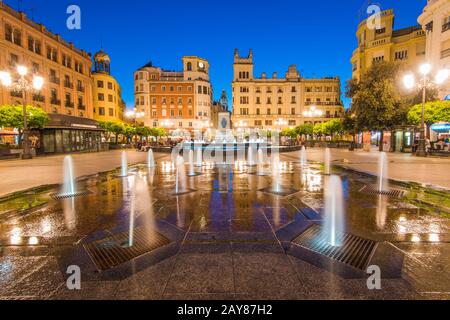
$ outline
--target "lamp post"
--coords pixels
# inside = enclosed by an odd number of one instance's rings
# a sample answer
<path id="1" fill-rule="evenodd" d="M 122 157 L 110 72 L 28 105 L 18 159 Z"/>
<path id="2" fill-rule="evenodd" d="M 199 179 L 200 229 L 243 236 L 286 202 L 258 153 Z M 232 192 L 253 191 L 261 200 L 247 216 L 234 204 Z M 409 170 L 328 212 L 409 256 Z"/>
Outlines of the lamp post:
<path id="1" fill-rule="evenodd" d="M 137 121 L 139 118 L 143 118 L 145 116 L 145 112 L 138 112 L 137 108 L 134 108 L 134 110 L 130 110 L 126 112 L 125 116 L 130 119 L 133 119 L 133 121 L 135 125 L 136 128 L 137 126 Z M 137 134 L 135 134 L 135 142 L 137 139 Z"/>
<path id="2" fill-rule="evenodd" d="M 304 111 L 303 113 L 304 117 L 312 118 L 316 118 L 324 116 L 323 115 L 323 111 L 316 109 L 318 108 L 314 105 L 312 105 L 309 110 Z"/>
<path id="3" fill-rule="evenodd" d="M 0 82 L 4 87 L 9 88 L 13 91 L 20 93 L 22 98 L 23 116 L 23 133 L 22 140 L 23 150 L 22 159 L 32 159 L 31 148 L 29 142 L 29 133 L 27 113 L 27 92 L 37 92 L 41 90 L 44 84 L 44 80 L 42 76 L 34 75 L 31 79 L 27 77 L 28 72 L 28 68 L 19 64 L 16 68 L 16 71 L 19 77 L 17 81 L 13 81 L 12 77 L 10 73 L 6 71 L 0 71 Z"/>
<path id="4" fill-rule="evenodd" d="M 419 70 L 421 77 L 417 83 L 414 76 L 412 73 L 405 75 L 403 80 L 404 84 L 407 89 L 413 89 L 416 85 L 422 92 L 422 106 L 421 123 L 419 144 L 417 149 L 416 156 L 421 157 L 427 157 L 426 145 L 425 140 L 426 140 L 425 133 L 425 114 L 426 94 L 426 90 L 434 86 L 443 84 L 448 78 L 450 74 L 450 70 L 446 69 L 443 69 L 437 72 L 433 81 L 429 75 L 431 73 L 432 67 L 430 64 L 426 63 L 420 66 Z"/>
<path id="5" fill-rule="evenodd" d="M 275 122 L 275 126 L 279 126 L 280 127 L 279 131 L 281 132 L 283 128 L 284 125 L 285 127 L 288 123 L 287 121 L 281 118 L 279 120 L 278 118 Z"/>

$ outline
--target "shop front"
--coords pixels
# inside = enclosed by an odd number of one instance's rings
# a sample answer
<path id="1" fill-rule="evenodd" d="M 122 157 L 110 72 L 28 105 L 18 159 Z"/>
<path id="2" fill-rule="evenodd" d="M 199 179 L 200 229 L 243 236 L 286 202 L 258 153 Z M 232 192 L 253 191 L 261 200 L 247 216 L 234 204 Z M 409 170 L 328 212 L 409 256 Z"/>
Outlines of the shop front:
<path id="1" fill-rule="evenodd" d="M 62 115 L 51 115 L 51 121 L 43 130 L 31 132 L 30 139 L 33 147 L 38 155 L 73 153 L 90 152 L 97 152 L 101 151 L 101 136 L 102 130 L 97 122 L 91 119 Z"/>
<path id="2" fill-rule="evenodd" d="M 390 136 L 391 141 L 390 150 L 391 152 L 412 153 L 414 148 L 415 136 L 415 131 L 416 131 L 414 126 L 400 126 L 394 127 L 391 131 L 391 138 Z"/>

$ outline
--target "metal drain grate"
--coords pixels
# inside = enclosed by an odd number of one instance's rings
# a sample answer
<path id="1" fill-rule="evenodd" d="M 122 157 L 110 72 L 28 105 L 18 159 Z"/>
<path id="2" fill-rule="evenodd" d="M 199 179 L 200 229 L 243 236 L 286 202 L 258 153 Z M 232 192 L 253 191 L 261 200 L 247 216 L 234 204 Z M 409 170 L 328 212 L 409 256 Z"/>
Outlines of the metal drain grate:
<path id="1" fill-rule="evenodd" d="M 150 252 L 171 243 L 169 239 L 157 232 L 150 233 L 143 227 L 135 228 L 133 235 L 133 245 L 129 247 L 129 232 L 122 233 L 97 241 L 84 245 L 84 247 L 93 261 L 99 271 L 104 271 L 120 265 Z"/>
<path id="2" fill-rule="evenodd" d="M 402 198 L 405 196 L 405 192 L 401 190 L 395 189 L 391 189 L 387 191 L 380 191 L 374 186 L 370 185 L 366 185 L 358 192 L 362 193 L 374 195 L 382 195 L 395 198 Z"/>
<path id="3" fill-rule="evenodd" d="M 84 191 L 77 192 L 73 194 L 69 195 L 59 193 L 55 193 L 50 195 L 54 200 L 60 200 L 72 198 L 84 196 L 91 194 L 92 194 L 92 192 L 88 190 L 84 190 Z"/>
<path id="4" fill-rule="evenodd" d="M 323 228 L 318 225 L 313 225 L 292 242 L 300 246 L 340 262 L 351 266 L 361 270 L 366 270 L 377 245 L 375 241 L 370 240 L 349 234 L 342 234 L 340 239 L 343 244 L 341 247 L 336 247 L 332 246 L 327 242 L 323 232 Z"/>

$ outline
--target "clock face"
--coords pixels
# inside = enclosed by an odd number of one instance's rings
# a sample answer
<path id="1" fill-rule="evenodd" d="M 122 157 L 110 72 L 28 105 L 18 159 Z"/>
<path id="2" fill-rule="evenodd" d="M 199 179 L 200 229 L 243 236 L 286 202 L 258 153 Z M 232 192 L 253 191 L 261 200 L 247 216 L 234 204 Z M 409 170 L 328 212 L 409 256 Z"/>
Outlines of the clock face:
<path id="1" fill-rule="evenodd" d="M 203 62 L 199 62 L 199 67 L 203 69 L 204 67 L 204 63 Z"/>

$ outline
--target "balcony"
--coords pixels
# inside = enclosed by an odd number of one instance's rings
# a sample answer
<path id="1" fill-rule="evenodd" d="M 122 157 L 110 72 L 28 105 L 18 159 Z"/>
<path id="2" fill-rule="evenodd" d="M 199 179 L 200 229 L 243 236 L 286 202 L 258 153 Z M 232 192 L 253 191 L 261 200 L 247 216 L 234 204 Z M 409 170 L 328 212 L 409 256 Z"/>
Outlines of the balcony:
<path id="1" fill-rule="evenodd" d="M 66 81 L 64 81 L 64 87 L 66 88 L 73 89 L 73 83 Z"/>
<path id="2" fill-rule="evenodd" d="M 10 93 L 11 97 L 19 98 L 23 98 L 22 92 L 16 91 L 11 91 Z"/>
<path id="3" fill-rule="evenodd" d="M 53 98 L 52 97 L 51 102 L 52 105 L 56 105 L 60 106 L 61 104 L 61 100 L 55 99 L 57 98 Z"/>
<path id="4" fill-rule="evenodd" d="M 56 77 L 50 76 L 49 81 L 54 84 L 59 85 L 60 83 L 60 79 Z"/>
<path id="5" fill-rule="evenodd" d="M 45 97 L 39 94 L 34 94 L 33 97 L 33 101 L 40 102 L 44 103 L 45 101 Z"/>
<path id="6" fill-rule="evenodd" d="M 446 50 L 441 51 L 441 59 L 443 59 L 449 57 L 450 57 L 450 49 L 446 49 Z"/>
<path id="7" fill-rule="evenodd" d="M 445 32 L 450 29 L 450 21 L 446 23 L 442 26 L 442 32 Z"/>
<path id="8" fill-rule="evenodd" d="M 68 108 L 74 108 L 74 103 L 70 101 L 65 101 L 65 107 Z"/>

